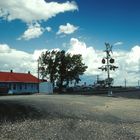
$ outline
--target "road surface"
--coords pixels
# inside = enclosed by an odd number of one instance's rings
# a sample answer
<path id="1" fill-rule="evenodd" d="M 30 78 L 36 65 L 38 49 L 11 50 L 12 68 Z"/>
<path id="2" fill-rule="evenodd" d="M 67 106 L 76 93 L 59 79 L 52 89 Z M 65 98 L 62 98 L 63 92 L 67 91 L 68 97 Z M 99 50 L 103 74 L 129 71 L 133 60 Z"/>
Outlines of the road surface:
<path id="1" fill-rule="evenodd" d="M 100 96 L 65 95 L 27 95 L 25 96 L 0 96 L 0 140 L 119 140 L 140 140 L 140 99 L 119 98 Z"/>

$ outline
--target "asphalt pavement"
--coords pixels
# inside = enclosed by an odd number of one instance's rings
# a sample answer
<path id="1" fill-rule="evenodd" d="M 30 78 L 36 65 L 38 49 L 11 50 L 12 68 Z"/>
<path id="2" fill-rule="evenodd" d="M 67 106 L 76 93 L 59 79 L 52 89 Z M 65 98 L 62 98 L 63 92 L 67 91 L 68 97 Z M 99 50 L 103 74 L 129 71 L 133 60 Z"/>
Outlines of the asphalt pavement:
<path id="1" fill-rule="evenodd" d="M 136 99 L 117 97 L 97 96 L 93 95 L 91 96 L 81 95 L 37 95 L 15 96 L 0 96 L 0 140 L 119 140 L 140 140 L 140 100 Z"/>

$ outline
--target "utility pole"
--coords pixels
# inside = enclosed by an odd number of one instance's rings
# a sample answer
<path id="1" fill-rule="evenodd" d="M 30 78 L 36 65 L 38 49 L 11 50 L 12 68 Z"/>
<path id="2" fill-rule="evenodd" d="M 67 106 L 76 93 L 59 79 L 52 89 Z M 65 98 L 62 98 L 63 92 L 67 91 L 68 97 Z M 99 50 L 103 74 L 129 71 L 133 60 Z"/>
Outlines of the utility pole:
<path id="1" fill-rule="evenodd" d="M 125 89 L 126 87 L 126 83 L 127 83 L 126 79 L 124 79 Z"/>
<path id="2" fill-rule="evenodd" d="M 97 75 L 97 84 L 99 80 L 99 75 Z"/>
<path id="3" fill-rule="evenodd" d="M 104 52 L 106 53 L 106 58 L 105 56 L 102 60 L 102 65 L 103 63 L 102 67 L 99 67 L 99 70 L 100 68 L 103 72 L 105 70 L 107 73 L 107 77 L 106 81 L 108 86 L 108 96 L 112 96 L 113 94 L 112 95 L 111 85 L 113 81 L 113 80 L 110 76 L 110 70 L 114 70 L 118 68 L 117 66 L 113 65 L 113 64 L 115 61 L 116 60 L 112 58 L 110 52 L 112 53 L 112 48 L 113 46 L 108 43 L 105 43 L 106 49 Z"/>
<path id="4" fill-rule="evenodd" d="M 38 81 L 38 94 L 40 90 L 39 89 L 40 80 L 39 75 L 39 64 L 40 56 L 37 61 L 37 69 Z"/>
<path id="5" fill-rule="evenodd" d="M 139 59 L 139 68 L 138 72 L 139 70 L 138 75 L 138 79 L 140 79 L 140 57 Z M 140 80 L 138 80 L 138 87 L 140 87 Z"/>

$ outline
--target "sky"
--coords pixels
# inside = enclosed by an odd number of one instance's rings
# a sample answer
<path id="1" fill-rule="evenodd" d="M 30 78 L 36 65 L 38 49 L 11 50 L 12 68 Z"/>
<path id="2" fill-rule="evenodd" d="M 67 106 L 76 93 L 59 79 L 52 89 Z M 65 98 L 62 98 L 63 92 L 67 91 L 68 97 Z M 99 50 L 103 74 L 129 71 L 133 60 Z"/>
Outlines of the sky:
<path id="1" fill-rule="evenodd" d="M 56 49 L 64 50 L 73 54 L 82 54 L 84 63 L 89 67 L 82 78 L 82 83 L 86 82 L 89 84 L 93 84 L 98 74 L 101 80 L 102 79 L 106 78 L 106 73 L 97 69 L 101 66 L 101 59 L 106 55 L 103 51 L 105 48 L 105 42 L 109 42 L 113 47 L 113 52 L 112 56 L 115 60 L 116 64 L 119 68 L 115 72 L 111 72 L 111 75 L 114 79 L 114 85 L 124 85 L 125 78 L 127 81 L 127 85 L 138 85 L 138 80 L 140 80 L 140 0 L 85 0 L 76 0 L 72 1 L 60 0 L 15 0 L 8 0 L 6 1 L 0 1 L 0 71 L 9 71 L 12 69 L 16 72 L 26 72 L 30 70 L 32 74 L 36 75 L 37 71 L 37 65 L 36 61 L 41 53 L 42 51 Z"/>

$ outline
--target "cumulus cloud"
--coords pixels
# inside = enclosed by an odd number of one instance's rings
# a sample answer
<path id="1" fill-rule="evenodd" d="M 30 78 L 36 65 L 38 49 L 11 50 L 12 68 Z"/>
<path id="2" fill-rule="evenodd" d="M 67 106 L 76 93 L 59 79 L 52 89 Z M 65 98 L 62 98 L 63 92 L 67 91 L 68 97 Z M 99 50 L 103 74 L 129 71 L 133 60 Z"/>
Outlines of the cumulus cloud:
<path id="1" fill-rule="evenodd" d="M 115 65 L 119 67 L 115 72 L 113 71 L 111 71 L 111 78 L 112 76 L 115 80 L 115 85 L 124 85 L 124 79 L 127 79 L 127 85 L 137 85 L 137 81 L 140 80 L 140 73 L 139 69 L 140 57 L 140 46 L 135 46 L 129 51 L 123 51 L 125 50 L 115 51 L 113 52 L 112 56 L 115 60 Z M 102 66 L 101 61 L 104 56 L 105 58 L 105 52 L 101 51 L 103 50 L 98 50 L 94 47 L 90 46 L 87 46 L 86 43 L 81 41 L 76 38 L 71 38 L 70 43 L 70 47 L 68 51 L 69 52 L 73 54 L 82 54 L 83 58 L 83 61 L 88 67 L 87 71 L 84 73 L 88 76 L 87 77 L 91 76 L 100 75 L 100 78 L 104 78 L 103 79 L 107 77 L 107 75 L 106 73 L 99 70 L 98 71 L 98 67 Z M 87 81 L 89 80 L 87 79 L 86 79 Z"/>
<path id="2" fill-rule="evenodd" d="M 116 44 L 115 42 L 113 46 L 116 46 L 123 45 L 123 42 L 116 42 Z"/>
<path id="3" fill-rule="evenodd" d="M 85 42 L 80 41 L 76 38 L 71 38 L 70 43 L 70 49 L 69 47 L 68 52 L 72 53 L 73 54 L 81 54 L 83 58 L 83 62 L 88 66 L 88 68 L 86 72 L 87 75 L 94 75 L 92 74 L 96 75 L 101 73 L 98 71 L 98 67 L 100 66 L 100 60 L 101 58 L 99 57 L 103 56 L 103 52 L 95 49 L 95 48 L 90 46 L 88 47 Z"/>
<path id="4" fill-rule="evenodd" d="M 47 2 L 44 0 L 12 0 L 4 1 L 6 0 L 1 0 L 0 3 L 0 17 L 1 17 L 9 21 L 17 19 L 21 20 L 27 23 L 30 23 L 34 21 L 42 21 L 42 20 L 46 21 L 51 18 L 55 16 L 60 13 L 63 13 L 67 11 L 71 11 L 78 10 L 78 7 L 76 3 L 74 2 L 70 2 L 68 1 L 64 3 L 52 2 Z"/>
<path id="5" fill-rule="evenodd" d="M 29 40 L 31 39 L 40 37 L 44 32 L 44 31 L 48 31 L 49 32 L 52 30 L 51 27 L 46 27 L 44 30 L 44 28 L 40 26 L 41 21 L 46 21 L 51 18 L 56 16 L 57 14 L 62 13 L 69 11 L 73 11 L 78 10 L 78 7 L 75 1 L 70 2 L 68 1 L 63 3 L 55 2 L 47 2 L 44 0 L 13 0 L 15 1 L 11 0 L 5 1 L 1 0 L 0 3 L 0 18 L 10 21 L 18 19 L 28 24 L 28 29 L 17 39 L 19 40 L 23 39 L 25 40 Z M 34 24 L 35 23 L 37 24 Z"/>
<path id="6" fill-rule="evenodd" d="M 23 72 L 25 73 L 29 71 L 34 75 L 37 76 L 37 61 L 42 52 L 44 52 L 48 50 L 46 49 L 34 50 L 34 52 L 33 53 L 29 53 L 24 51 L 21 51 L 16 49 L 12 49 L 9 45 L 5 44 L 0 44 L 0 71 L 10 71 L 11 69 L 16 72 Z M 57 47 L 55 50 L 59 50 Z"/>
<path id="7" fill-rule="evenodd" d="M 69 23 L 65 24 L 67 25 L 60 25 L 59 28 L 58 32 L 56 33 L 57 35 L 62 34 L 71 34 L 75 32 L 78 28 L 79 27 L 76 27 L 73 25 Z"/>
<path id="8" fill-rule="evenodd" d="M 124 85 L 124 79 L 128 80 L 127 81 L 127 85 L 137 85 L 138 80 L 140 80 L 140 73 L 139 69 L 140 61 L 140 46 L 136 45 L 138 46 L 131 47 L 133 48 L 129 51 L 125 51 L 123 50 L 115 51 L 114 49 L 112 56 L 115 60 L 115 65 L 119 67 L 115 72 L 111 70 L 111 77 L 113 77 L 115 81 L 114 85 Z M 46 51 L 46 49 L 39 50 L 35 50 L 33 53 L 29 53 L 11 48 L 11 47 L 6 44 L 0 44 L 0 63 L 1 71 L 9 71 L 12 69 L 17 72 L 26 72 L 30 70 L 32 74 L 37 75 L 37 60 L 39 56 L 40 56 L 42 52 Z M 105 56 L 105 52 L 102 51 L 104 50 L 99 50 L 92 46 L 87 46 L 86 42 L 81 41 L 76 38 L 71 38 L 69 48 L 67 51 L 73 54 L 81 54 L 83 57 L 83 61 L 88 67 L 87 71 L 85 72 L 85 76 L 84 80 L 89 82 L 89 79 L 93 84 L 94 80 L 96 79 L 94 79 L 96 75 L 99 75 L 101 79 L 103 79 L 107 77 L 107 73 L 99 70 L 97 69 L 102 65 L 101 62 L 102 58 Z M 93 82 L 92 82 L 92 78 L 93 76 Z"/>
<path id="9" fill-rule="evenodd" d="M 28 25 L 28 29 L 24 32 L 22 36 L 17 39 L 19 40 L 23 40 L 21 39 L 28 40 L 36 38 L 39 38 L 45 31 L 45 29 L 44 28 L 40 26 L 40 24 L 36 22 L 37 23 L 33 23 Z"/>
<path id="10" fill-rule="evenodd" d="M 0 1 L 0 18 L 10 21 L 18 19 L 28 24 L 28 29 L 24 32 L 22 36 L 17 39 L 19 40 L 23 39 L 25 40 L 29 40 L 31 39 L 40 37 L 44 32 L 45 30 L 49 32 L 52 30 L 51 27 L 47 27 L 44 29 L 45 28 L 41 27 L 39 23 L 42 21 L 46 21 L 51 18 L 56 16 L 57 14 L 62 13 L 69 11 L 73 11 L 78 10 L 78 6 L 77 5 L 74 1 L 70 2 L 68 1 L 63 3 L 53 2 L 47 2 L 44 0 L 13 0 L 8 0 L 8 2 L 6 1 Z"/>
<path id="11" fill-rule="evenodd" d="M 10 53 L 11 51 L 10 47 L 6 44 L 0 44 L 0 53 Z"/>
<path id="12" fill-rule="evenodd" d="M 53 31 L 52 30 L 52 28 L 50 27 L 46 27 L 46 30 L 49 32 Z"/>
<path id="13" fill-rule="evenodd" d="M 0 44 L 0 65 L 1 71 L 10 71 L 12 69 L 17 72 L 26 72 L 31 71 L 31 73 L 37 76 L 37 60 L 40 55 L 43 52 L 41 51 L 45 51 L 45 49 L 43 50 L 36 50 L 32 53 L 29 53 L 22 51 L 14 49 L 13 49 L 9 46 L 6 44 Z"/>
<path id="14" fill-rule="evenodd" d="M 48 50 L 46 49 L 42 49 L 40 50 L 35 50 L 33 54 L 32 58 L 37 61 L 40 56 L 41 56 L 42 52 L 46 52 Z"/>

